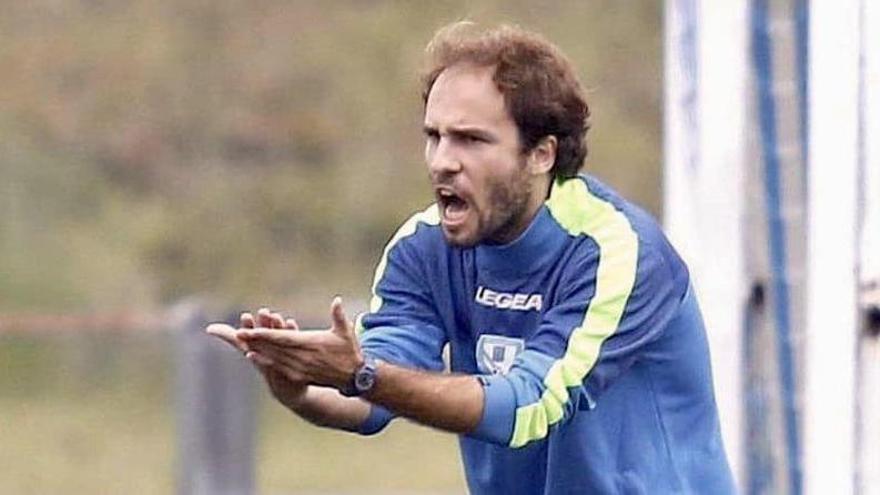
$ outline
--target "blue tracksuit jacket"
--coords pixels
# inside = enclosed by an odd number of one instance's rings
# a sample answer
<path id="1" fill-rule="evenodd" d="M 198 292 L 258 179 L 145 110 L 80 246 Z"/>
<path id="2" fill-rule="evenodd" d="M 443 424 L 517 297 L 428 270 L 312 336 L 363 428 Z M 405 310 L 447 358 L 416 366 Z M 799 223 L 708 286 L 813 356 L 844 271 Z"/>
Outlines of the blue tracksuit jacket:
<path id="1" fill-rule="evenodd" d="M 443 371 L 442 349 L 449 344 L 451 371 L 479 375 L 485 390 L 484 417 L 475 431 L 459 439 L 469 490 L 476 494 L 643 494 L 687 493 L 720 495 L 735 492 L 721 439 L 704 327 L 686 267 L 651 217 L 590 176 L 581 176 L 554 184 L 549 197 L 525 233 L 509 244 L 456 248 L 443 241 L 436 204 L 410 218 L 390 241 L 377 268 L 370 310 L 357 324 L 364 351 L 391 363 L 428 370 Z M 368 434 L 381 430 L 393 415 L 376 405 L 360 432 Z"/>

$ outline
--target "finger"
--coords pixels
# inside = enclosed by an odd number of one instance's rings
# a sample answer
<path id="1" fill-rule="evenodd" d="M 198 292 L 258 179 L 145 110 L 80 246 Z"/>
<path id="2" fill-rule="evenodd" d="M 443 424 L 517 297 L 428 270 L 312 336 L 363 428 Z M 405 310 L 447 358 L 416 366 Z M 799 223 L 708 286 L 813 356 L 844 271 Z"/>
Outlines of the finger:
<path id="1" fill-rule="evenodd" d="M 272 324 L 271 328 L 280 329 L 285 329 L 285 323 L 283 318 L 278 312 L 272 312 L 271 315 L 271 322 Z"/>
<path id="2" fill-rule="evenodd" d="M 245 357 L 250 361 L 257 365 L 263 372 L 265 368 L 275 365 L 275 361 L 261 352 L 251 350 L 251 351 L 246 352 Z"/>
<path id="3" fill-rule="evenodd" d="M 344 331 L 347 322 L 345 319 L 345 312 L 342 308 L 342 297 L 336 296 L 330 304 L 330 317 L 333 322 L 333 331 L 337 332 Z"/>
<path id="4" fill-rule="evenodd" d="M 263 307 L 258 310 L 257 315 L 257 326 L 261 328 L 272 328 L 272 323 L 271 312 L 267 307 Z"/>
<path id="5" fill-rule="evenodd" d="M 307 367 L 307 363 L 310 358 L 310 350 L 281 346 L 265 341 L 255 341 L 250 343 L 250 349 L 258 352 L 264 356 L 268 357 L 278 364 L 290 361 L 294 361 L 299 363 L 303 363 L 303 367 Z"/>
<path id="6" fill-rule="evenodd" d="M 342 304 L 342 300 L 340 296 L 335 296 L 331 304 L 332 331 L 337 334 L 346 338 L 353 337 L 351 326 L 345 315 Z"/>
<path id="7" fill-rule="evenodd" d="M 295 319 L 291 318 L 287 318 L 286 321 L 286 326 L 288 329 L 295 330 L 299 330 L 299 327 Z"/>
<path id="8" fill-rule="evenodd" d="M 313 332 L 291 332 L 273 329 L 258 328 L 256 329 L 243 329 L 238 332 L 237 337 L 246 342 L 262 341 L 273 344 L 285 347 L 306 347 L 317 337 L 309 334 Z"/>
<path id="9" fill-rule="evenodd" d="M 209 334 L 219 338 L 235 348 L 243 352 L 247 351 L 247 345 L 237 338 L 237 331 L 229 325 L 221 323 L 215 323 L 207 326 L 206 331 Z"/>
<path id="10" fill-rule="evenodd" d="M 308 369 L 308 365 L 301 360 L 294 356 L 289 355 L 272 348 L 262 348 L 257 351 L 259 355 L 271 361 L 274 367 L 279 368 L 289 368 L 297 371 L 298 372 L 303 372 Z"/>
<path id="11" fill-rule="evenodd" d="M 258 309 L 256 316 L 256 320 L 257 328 L 271 328 L 271 312 L 269 308 L 265 307 L 262 307 Z"/>
<path id="12" fill-rule="evenodd" d="M 243 312 L 240 316 L 240 328 L 255 328 L 255 320 L 253 315 L 249 312 Z"/>
<path id="13" fill-rule="evenodd" d="M 253 350 L 266 357 L 273 360 L 277 360 L 277 358 L 283 354 L 284 350 L 281 348 L 275 345 L 261 341 L 255 341 L 250 344 L 250 349 Z"/>

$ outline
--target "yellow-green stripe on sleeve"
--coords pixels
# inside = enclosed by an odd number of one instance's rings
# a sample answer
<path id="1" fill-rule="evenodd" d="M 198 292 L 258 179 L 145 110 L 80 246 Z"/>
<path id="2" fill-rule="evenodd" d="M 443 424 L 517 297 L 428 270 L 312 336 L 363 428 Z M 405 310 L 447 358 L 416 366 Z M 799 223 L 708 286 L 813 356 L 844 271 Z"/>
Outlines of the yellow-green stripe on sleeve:
<path id="1" fill-rule="evenodd" d="M 571 179 L 556 183 L 547 205 L 555 220 L 573 236 L 585 235 L 591 237 L 599 247 L 599 262 L 596 275 L 596 289 L 580 325 L 571 332 L 565 354 L 552 364 L 543 380 L 545 389 L 538 401 L 519 407 L 516 412 L 510 446 L 516 448 L 546 436 L 550 427 L 563 418 L 565 405 L 570 400 L 568 388 L 580 385 L 597 361 L 602 343 L 616 331 L 635 282 L 638 256 L 638 238 L 627 218 L 610 203 L 592 194 L 582 179 Z"/>

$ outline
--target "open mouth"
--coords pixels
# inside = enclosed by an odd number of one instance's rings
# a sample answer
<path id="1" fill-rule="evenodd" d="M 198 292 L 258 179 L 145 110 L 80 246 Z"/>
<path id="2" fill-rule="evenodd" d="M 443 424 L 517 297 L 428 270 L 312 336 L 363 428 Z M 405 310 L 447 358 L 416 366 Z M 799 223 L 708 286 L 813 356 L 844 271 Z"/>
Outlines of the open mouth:
<path id="1" fill-rule="evenodd" d="M 468 202 L 449 188 L 441 187 L 436 189 L 437 202 L 440 209 L 442 220 L 447 224 L 456 224 L 460 223 L 464 220 L 469 208 Z"/>

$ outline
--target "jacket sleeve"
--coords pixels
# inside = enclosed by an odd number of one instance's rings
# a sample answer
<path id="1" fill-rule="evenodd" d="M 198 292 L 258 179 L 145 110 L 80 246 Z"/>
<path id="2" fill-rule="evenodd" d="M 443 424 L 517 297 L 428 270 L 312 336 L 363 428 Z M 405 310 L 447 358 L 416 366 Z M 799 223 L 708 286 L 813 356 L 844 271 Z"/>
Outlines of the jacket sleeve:
<path id="1" fill-rule="evenodd" d="M 369 312 L 357 319 L 356 327 L 362 351 L 389 363 L 411 368 L 434 371 L 443 371 L 442 351 L 447 341 L 446 336 L 434 305 L 424 269 L 424 260 L 414 240 L 418 230 L 431 220 L 430 209 L 413 217 L 401 227 L 389 243 L 377 268 Z M 373 405 L 370 416 L 361 428 L 360 433 L 371 434 L 380 431 L 393 417 L 392 413 L 379 406 Z"/>
<path id="2" fill-rule="evenodd" d="M 530 338 L 508 374 L 483 377 L 485 395 L 484 416 L 471 437 L 516 448 L 544 438 L 580 409 L 591 409 L 607 387 L 628 370 L 648 345 L 658 337 L 680 305 L 680 280 L 676 281 L 663 254 L 651 249 L 642 249 L 634 238 L 629 248 L 624 244 L 614 244 L 612 249 L 594 245 L 580 260 L 567 266 L 558 295 L 550 308 L 545 310 L 539 328 Z"/>

